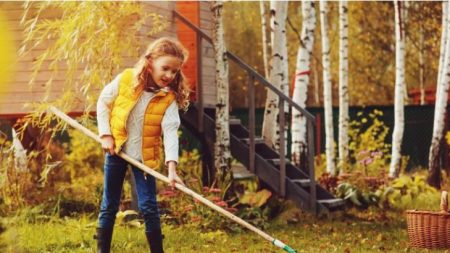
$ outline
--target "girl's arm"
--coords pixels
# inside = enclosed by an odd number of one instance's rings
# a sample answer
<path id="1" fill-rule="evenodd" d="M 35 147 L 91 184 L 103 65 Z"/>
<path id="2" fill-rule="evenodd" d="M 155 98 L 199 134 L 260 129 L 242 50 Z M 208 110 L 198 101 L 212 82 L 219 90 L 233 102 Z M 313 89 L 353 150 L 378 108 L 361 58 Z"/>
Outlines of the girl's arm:
<path id="1" fill-rule="evenodd" d="M 113 81 L 105 86 L 101 93 L 97 102 L 97 118 L 99 135 L 101 139 L 101 145 L 103 150 L 114 156 L 114 152 L 115 144 L 114 139 L 111 134 L 110 125 L 110 117 L 112 105 L 118 94 L 120 77 L 120 73 Z"/>
<path id="2" fill-rule="evenodd" d="M 176 172 L 176 168 L 178 161 L 178 152 L 179 146 L 178 133 L 178 129 L 180 124 L 180 120 L 178 112 L 178 107 L 175 100 L 167 109 L 164 115 L 162 120 L 161 125 L 163 131 L 164 141 L 165 163 L 168 168 L 168 176 L 172 186 L 177 182 L 183 184 L 182 180 L 178 176 Z"/>
<path id="3" fill-rule="evenodd" d="M 173 161 L 176 165 L 178 162 L 179 143 L 178 136 L 178 129 L 180 125 L 180 120 L 178 112 L 178 107 L 175 100 L 169 106 L 166 111 L 164 115 L 162 120 L 161 125 L 163 132 L 164 140 L 165 162 L 166 166 L 169 166 L 168 162 Z"/>
<path id="4" fill-rule="evenodd" d="M 97 117 L 99 136 L 111 135 L 110 124 L 110 117 L 112 105 L 118 94 L 120 78 L 121 74 L 119 74 L 115 79 L 104 87 L 98 99 L 97 104 Z"/>

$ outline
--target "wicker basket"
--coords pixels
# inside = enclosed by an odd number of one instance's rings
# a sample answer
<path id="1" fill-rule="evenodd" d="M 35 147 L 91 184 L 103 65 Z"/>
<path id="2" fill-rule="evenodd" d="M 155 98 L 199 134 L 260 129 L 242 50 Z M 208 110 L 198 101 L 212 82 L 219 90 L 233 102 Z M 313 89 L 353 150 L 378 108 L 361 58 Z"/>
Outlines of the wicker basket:
<path id="1" fill-rule="evenodd" d="M 426 211 L 408 210 L 406 213 L 408 234 L 411 247 L 424 248 L 430 249 L 435 248 L 450 248 L 450 213 L 448 212 L 447 192 L 443 192 L 441 200 L 441 212 L 436 212 Z"/>

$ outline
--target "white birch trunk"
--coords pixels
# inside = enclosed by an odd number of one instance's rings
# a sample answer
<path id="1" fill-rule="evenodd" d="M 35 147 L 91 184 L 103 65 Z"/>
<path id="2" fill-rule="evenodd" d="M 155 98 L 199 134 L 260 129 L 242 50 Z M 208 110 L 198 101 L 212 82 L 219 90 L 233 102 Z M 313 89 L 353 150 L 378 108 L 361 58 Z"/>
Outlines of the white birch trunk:
<path id="1" fill-rule="evenodd" d="M 449 79 L 450 71 L 450 43 L 448 43 L 448 39 L 450 26 L 450 20 L 448 8 L 448 3 L 443 2 L 443 21 L 445 18 L 445 26 L 442 27 L 442 35 L 448 36 L 445 40 L 445 48 L 440 47 L 445 51 L 444 62 L 442 65 L 441 76 L 437 79 L 440 81 L 437 85 L 436 92 L 436 97 L 432 139 L 429 154 L 429 168 L 428 183 L 436 188 L 440 188 L 440 184 L 441 180 L 440 175 L 440 164 L 439 155 L 444 132 L 446 110 L 447 104 L 448 91 L 450 78 Z"/>
<path id="2" fill-rule="evenodd" d="M 392 179 L 398 177 L 401 165 L 401 150 L 404 128 L 404 102 L 405 80 L 405 58 L 404 60 L 405 53 L 403 25 L 401 13 L 401 2 L 396 1 L 394 2 L 395 14 L 395 27 L 396 47 L 396 68 L 395 91 L 395 102 L 394 100 L 395 120 L 392 138 L 392 150 L 390 167 L 389 171 L 389 175 Z"/>
<path id="3" fill-rule="evenodd" d="M 410 2 L 408 1 L 402 1 L 401 4 L 401 25 L 403 41 L 403 45 L 406 45 L 407 41 L 407 37 L 405 35 L 405 27 L 408 21 L 408 16 L 409 12 L 408 11 L 410 6 Z M 408 89 L 408 82 L 407 84 L 405 80 L 404 85 L 404 94 L 403 92 L 404 98 L 404 105 L 408 105 L 409 104 Z"/>
<path id="4" fill-rule="evenodd" d="M 28 160 L 26 152 L 20 140 L 19 139 L 17 134 L 14 128 L 12 128 L 12 143 L 14 154 L 14 166 L 17 172 L 24 172 L 28 171 Z"/>
<path id="5" fill-rule="evenodd" d="M 287 33 L 286 28 L 288 9 L 288 1 L 277 1 L 276 3 L 278 12 L 279 14 L 274 22 L 277 22 L 279 27 L 278 32 L 274 34 L 280 49 L 281 54 L 281 58 L 280 87 L 282 91 L 286 97 L 290 97 L 289 90 L 290 85 L 289 74 L 288 52 L 287 43 Z M 290 106 L 286 103 L 284 103 L 285 107 L 285 112 L 288 112 Z M 287 127 L 285 131 L 287 138 Z M 275 26 L 277 24 L 272 24 Z"/>
<path id="6" fill-rule="evenodd" d="M 266 13 L 265 2 L 264 1 L 260 1 L 260 6 L 261 24 L 262 40 L 263 56 L 263 60 L 264 68 L 265 78 L 269 78 L 269 70 L 268 61 L 269 45 L 270 41 L 268 39 L 267 32 L 266 34 L 267 22 L 267 17 Z"/>
<path id="7" fill-rule="evenodd" d="M 302 4 L 302 16 L 303 18 L 301 36 L 301 42 L 298 49 L 294 88 L 293 93 L 293 101 L 300 105 L 301 107 L 305 108 L 307 99 L 310 71 L 310 60 L 312 53 L 314 42 L 314 33 L 316 25 L 316 21 L 314 3 L 311 1 L 304 1 Z M 296 164 L 300 164 L 300 159 L 306 157 L 305 155 L 307 150 L 306 127 L 306 118 L 300 112 L 293 108 L 292 115 L 292 143 L 291 147 L 292 155 L 292 161 Z"/>
<path id="8" fill-rule="evenodd" d="M 214 24 L 213 37 L 216 67 L 216 81 L 217 89 L 215 122 L 215 128 L 216 138 L 214 147 L 215 161 L 216 172 L 223 178 L 218 179 L 224 179 L 225 175 L 230 171 L 231 161 L 229 123 L 229 93 L 228 70 L 228 60 L 226 54 L 222 15 L 223 1 L 217 1 L 213 3 L 212 9 L 214 16 Z"/>
<path id="9" fill-rule="evenodd" d="M 285 24 L 287 16 L 287 1 L 271 1 L 271 37 L 272 53 L 269 70 L 270 79 L 269 80 L 273 85 L 287 95 L 289 86 L 287 72 L 287 56 L 286 37 Z M 277 150 L 279 149 L 279 135 L 278 118 L 279 110 L 278 106 L 279 98 L 274 92 L 268 90 L 264 115 L 264 118 L 262 130 L 263 136 L 266 143 Z"/>
<path id="10" fill-rule="evenodd" d="M 340 41 L 339 46 L 339 93 L 339 148 L 338 146 L 339 154 L 339 161 L 340 173 L 345 169 L 347 163 L 348 153 L 348 133 L 349 111 L 348 80 L 348 5 L 347 1 L 339 1 L 339 37 Z"/>
<path id="11" fill-rule="evenodd" d="M 420 105 L 425 105 L 425 97 L 424 78 L 424 67 L 425 69 L 424 60 L 423 54 L 424 52 L 424 37 L 423 26 L 424 25 L 420 24 L 419 33 L 419 76 L 420 96 Z"/>
<path id="12" fill-rule="evenodd" d="M 280 45 L 281 59 L 280 85 L 281 90 L 286 97 L 290 97 L 289 90 L 290 85 L 289 74 L 288 52 L 287 45 L 287 34 L 286 27 L 288 8 L 288 1 L 276 1 L 276 5 L 278 5 L 276 8 L 279 14 L 275 21 L 279 26 L 279 30 L 277 34 L 274 33 L 274 35 Z M 285 121 L 284 123 L 285 128 L 284 131 L 284 135 L 285 145 L 284 150 L 287 151 L 287 142 L 289 126 Z M 289 112 L 289 105 L 285 101 L 284 105 L 284 109 L 285 115 Z M 279 146 L 280 140 L 279 134 L 277 134 L 276 145 L 277 150 L 279 150 Z M 272 24 L 275 26 L 276 24 Z M 286 119 L 286 115 L 284 118 Z"/>
<path id="13" fill-rule="evenodd" d="M 330 64 L 330 47 L 328 35 L 328 17 L 327 19 L 328 10 L 327 1 L 321 0 L 320 3 L 321 36 L 322 38 L 322 53 L 323 75 L 324 104 L 326 144 L 326 158 L 327 164 L 326 168 L 327 172 L 332 175 L 336 175 L 335 166 L 334 143 L 332 101 L 331 71 Z"/>
<path id="14" fill-rule="evenodd" d="M 442 10 L 443 14 L 442 15 L 441 36 L 440 55 L 438 69 L 438 74 L 437 85 L 441 84 L 442 74 L 444 70 L 444 65 L 446 50 L 446 45 L 448 41 L 447 34 L 447 30 L 446 28 L 448 16 L 448 3 L 447 1 L 443 1 L 442 6 Z M 435 100 L 438 101 L 439 99 L 440 94 L 436 92 L 436 96 Z"/>

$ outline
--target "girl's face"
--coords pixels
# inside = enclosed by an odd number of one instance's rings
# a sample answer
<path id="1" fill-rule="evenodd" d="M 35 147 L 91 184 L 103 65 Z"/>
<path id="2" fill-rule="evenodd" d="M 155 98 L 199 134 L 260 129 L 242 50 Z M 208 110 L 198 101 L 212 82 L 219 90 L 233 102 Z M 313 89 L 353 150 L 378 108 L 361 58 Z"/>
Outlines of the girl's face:
<path id="1" fill-rule="evenodd" d="M 150 72 L 154 81 L 158 87 L 163 88 L 169 85 L 176 76 L 180 70 L 182 63 L 180 59 L 174 56 L 168 55 L 164 55 L 166 56 L 161 56 L 153 60 L 152 59 Z"/>

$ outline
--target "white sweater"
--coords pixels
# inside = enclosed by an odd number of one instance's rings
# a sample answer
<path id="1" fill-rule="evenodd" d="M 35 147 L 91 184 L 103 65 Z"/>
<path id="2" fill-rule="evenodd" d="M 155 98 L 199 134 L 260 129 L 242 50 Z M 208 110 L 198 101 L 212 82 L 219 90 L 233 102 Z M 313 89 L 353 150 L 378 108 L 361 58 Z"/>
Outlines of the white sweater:
<path id="1" fill-rule="evenodd" d="M 126 127 L 128 138 L 123 146 L 122 151 L 126 154 L 139 161 L 142 161 L 142 133 L 145 110 L 147 108 L 148 104 L 155 94 L 151 92 L 144 91 L 133 108 L 128 118 Z M 180 120 L 178 112 L 178 107 L 175 100 L 173 101 L 166 110 L 161 123 L 163 134 L 163 138 L 165 157 L 165 164 L 169 161 L 174 161 L 178 163 L 178 147 L 179 145 L 177 132 L 180 124 Z M 120 73 L 112 82 L 105 86 L 100 95 L 97 104 L 97 112 L 98 130 L 100 136 L 107 135 L 111 135 L 110 124 L 110 118 L 112 105 L 118 94 L 121 75 Z"/>

